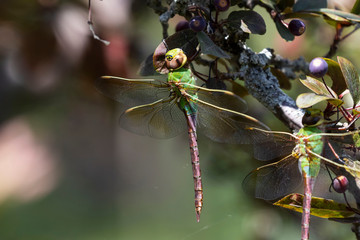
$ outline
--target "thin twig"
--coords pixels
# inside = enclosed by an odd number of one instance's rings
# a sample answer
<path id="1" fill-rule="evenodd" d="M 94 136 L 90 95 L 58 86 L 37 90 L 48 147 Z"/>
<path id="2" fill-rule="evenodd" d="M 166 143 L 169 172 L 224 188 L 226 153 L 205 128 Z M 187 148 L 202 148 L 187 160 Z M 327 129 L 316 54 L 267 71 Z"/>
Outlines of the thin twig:
<path id="1" fill-rule="evenodd" d="M 94 39 L 98 40 L 106 45 L 109 45 L 110 43 L 111 42 L 102 39 L 95 33 L 92 20 L 91 4 L 91 0 L 89 0 L 88 9 L 88 22 L 87 22 L 89 26 L 89 28 L 92 34 Z"/>

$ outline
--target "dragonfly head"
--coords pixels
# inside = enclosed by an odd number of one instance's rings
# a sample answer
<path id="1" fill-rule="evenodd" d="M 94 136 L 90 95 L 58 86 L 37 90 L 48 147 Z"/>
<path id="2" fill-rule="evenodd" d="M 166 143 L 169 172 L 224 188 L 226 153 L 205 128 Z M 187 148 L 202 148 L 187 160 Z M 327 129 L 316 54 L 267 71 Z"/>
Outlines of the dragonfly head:
<path id="1" fill-rule="evenodd" d="M 321 125 L 324 121 L 323 111 L 322 113 L 322 111 L 318 109 L 309 108 L 305 110 L 305 113 L 302 119 L 302 124 L 305 126 L 309 127 L 313 127 Z"/>
<path id="2" fill-rule="evenodd" d="M 183 51 L 179 48 L 175 48 L 175 49 L 170 50 L 166 53 L 165 58 L 166 65 L 169 70 L 171 71 L 179 69 L 185 65 L 187 61 L 187 57 Z"/>

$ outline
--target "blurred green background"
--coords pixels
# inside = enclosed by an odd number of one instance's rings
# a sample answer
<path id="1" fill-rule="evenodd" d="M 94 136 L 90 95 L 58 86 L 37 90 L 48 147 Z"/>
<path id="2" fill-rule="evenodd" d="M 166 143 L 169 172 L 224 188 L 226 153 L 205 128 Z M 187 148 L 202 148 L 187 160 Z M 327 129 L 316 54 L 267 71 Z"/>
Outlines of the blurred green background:
<path id="1" fill-rule="evenodd" d="M 162 30 L 156 14 L 146 6 L 145 1 L 117 0 L 92 1 L 93 19 L 97 33 L 111 43 L 108 47 L 92 38 L 87 23 L 87 1 L 53 0 L 1 0 L 0 5 L 0 203 L 0 240 L 55 240 L 176 239 L 180 240 L 203 239 L 299 239 L 301 216 L 245 195 L 241 188 L 242 179 L 253 169 L 261 164 L 252 158 L 251 146 L 234 146 L 214 143 L 200 135 L 199 144 L 204 186 L 204 206 L 200 223 L 195 220 L 193 184 L 187 134 L 168 140 L 157 140 L 132 134 L 121 129 L 117 123 L 120 112 L 117 104 L 98 93 L 93 86 L 93 81 L 102 75 L 116 75 L 124 77 L 134 77 L 141 61 L 153 51 L 162 39 Z M 276 53 L 292 59 L 304 56 L 309 62 L 313 57 L 325 55 L 335 31 L 320 19 L 308 19 L 306 34 L 287 44 L 278 36 L 273 23 L 262 9 L 254 9 L 263 14 L 267 24 L 266 36 L 251 36 L 248 43 L 256 52 L 268 46 L 276 49 Z M 311 239 L 354 239 L 350 226 L 312 217 Z M 257 117 L 275 130 L 287 130 L 272 115 L 252 98 L 248 96 L 249 114 Z M 359 66 L 358 32 L 341 44 L 338 54 L 352 60 L 355 66 Z M 287 91 L 292 97 L 307 90 L 296 81 L 292 81 L 295 90 Z M 170 33 L 181 18 L 177 16 L 170 23 Z"/>

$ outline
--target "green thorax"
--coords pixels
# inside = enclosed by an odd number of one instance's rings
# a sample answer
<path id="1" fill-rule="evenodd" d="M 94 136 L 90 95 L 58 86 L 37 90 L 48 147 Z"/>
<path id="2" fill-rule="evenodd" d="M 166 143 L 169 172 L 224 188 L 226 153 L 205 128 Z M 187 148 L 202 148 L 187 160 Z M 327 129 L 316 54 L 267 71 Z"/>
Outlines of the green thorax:
<path id="1" fill-rule="evenodd" d="M 167 81 L 169 82 L 167 83 L 179 83 L 177 82 L 183 83 L 187 83 L 195 85 L 195 83 L 196 79 L 194 78 L 190 69 L 183 67 L 182 68 L 169 72 Z"/>
<path id="2" fill-rule="evenodd" d="M 321 130 L 316 127 L 304 127 L 299 130 L 300 131 L 296 134 L 299 139 L 298 146 L 300 158 L 300 163 L 304 176 L 312 177 L 316 177 L 318 175 L 320 168 L 321 159 L 311 154 L 308 150 L 309 150 L 319 155 L 321 155 L 323 149 L 323 145 L 322 136 L 320 135 L 311 136 L 315 134 L 322 133 Z"/>
<path id="3" fill-rule="evenodd" d="M 189 98 L 184 96 L 181 92 L 181 91 L 185 91 L 190 95 L 192 100 L 193 99 L 197 99 L 197 94 L 193 91 L 186 91 L 187 90 L 187 85 L 185 84 L 190 84 L 195 85 L 196 81 L 196 79 L 192 74 L 191 70 L 187 68 L 182 67 L 180 69 L 169 72 L 167 81 L 173 86 L 173 90 L 178 100 L 178 106 L 183 110 L 189 115 L 191 115 L 195 114 L 197 110 L 195 102 L 190 100 Z M 185 83 L 178 87 L 175 83 Z"/>

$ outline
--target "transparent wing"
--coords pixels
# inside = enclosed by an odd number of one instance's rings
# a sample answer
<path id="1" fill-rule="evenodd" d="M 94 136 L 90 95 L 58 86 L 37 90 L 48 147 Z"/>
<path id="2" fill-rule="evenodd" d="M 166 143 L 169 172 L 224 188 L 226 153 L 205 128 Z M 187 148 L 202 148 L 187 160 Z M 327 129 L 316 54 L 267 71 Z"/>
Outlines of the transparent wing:
<path id="1" fill-rule="evenodd" d="M 269 129 L 265 124 L 254 118 L 245 114 L 211 105 L 199 99 L 196 101 L 198 108 L 198 123 L 199 127 L 206 136 L 215 141 L 236 144 L 254 144 L 254 153 L 256 158 L 260 160 L 271 160 L 277 157 L 288 155 L 296 145 L 296 138 L 290 134 L 284 133 L 282 134 L 269 131 L 263 129 Z"/>
<path id="2" fill-rule="evenodd" d="M 169 138 L 174 137 L 181 133 L 187 132 L 187 125 L 184 113 L 177 105 L 173 100 L 170 99 L 166 100 L 160 100 L 150 104 L 147 104 L 131 108 L 127 110 L 121 115 L 120 120 L 120 125 L 125 129 L 129 131 L 137 134 L 150 136 L 156 138 Z"/>
<path id="3" fill-rule="evenodd" d="M 355 140 L 357 139 L 352 137 L 360 132 L 358 131 L 352 131 L 354 132 L 338 133 L 323 133 L 317 134 L 323 137 L 324 144 L 324 148 L 321 156 L 318 155 L 312 152 L 312 154 L 321 158 L 326 165 L 330 166 L 333 172 L 338 172 L 345 171 L 355 177 L 360 178 L 360 165 L 357 159 L 359 151 L 358 147 L 356 145 Z"/>
<path id="4" fill-rule="evenodd" d="M 191 84 L 187 84 L 183 83 L 178 85 L 182 86 L 188 94 L 193 95 L 197 94 L 198 99 L 211 105 L 214 105 L 220 108 L 223 108 L 239 112 L 246 112 L 247 110 L 247 105 L 245 101 L 240 97 L 229 91 L 220 90 L 214 89 L 210 89 L 197 86 Z"/>
<path id="5" fill-rule="evenodd" d="M 170 97 L 170 90 L 169 85 L 165 82 L 160 81 L 153 79 L 128 79 L 119 77 L 109 76 L 104 76 L 98 79 L 95 83 L 96 88 L 103 94 L 108 97 L 116 101 L 121 103 L 125 108 L 132 107 L 138 105 L 142 105 L 151 103 L 156 101 L 160 99 L 164 99 Z"/>
<path id="6" fill-rule="evenodd" d="M 302 182 L 302 177 L 298 165 L 298 159 L 294 158 L 294 157 L 290 155 L 277 162 L 260 167 L 251 172 L 249 175 L 247 175 L 242 184 L 243 188 L 246 193 L 265 200 L 275 200 L 293 192 Z"/>
<path id="7" fill-rule="evenodd" d="M 292 152 L 296 145 L 298 140 L 293 134 L 285 132 L 274 131 L 270 131 L 256 128 L 250 129 L 256 134 L 253 134 L 254 138 L 254 142 L 258 144 L 254 144 L 254 157 L 259 160 L 265 161 L 272 160 L 279 157 L 283 157 L 288 155 Z"/>
<path id="8" fill-rule="evenodd" d="M 202 133 L 211 139 L 218 142 L 230 143 L 235 144 L 244 144 L 253 143 L 253 137 L 254 132 L 248 129 L 255 126 L 265 128 L 266 126 L 259 121 L 247 115 L 241 113 L 212 106 L 207 103 L 198 100 L 196 101 L 198 113 L 198 126 Z"/>

